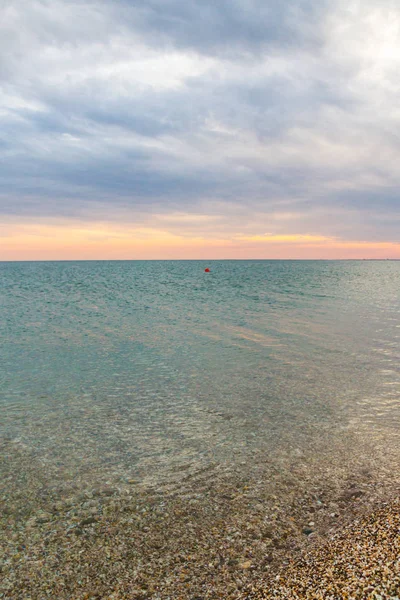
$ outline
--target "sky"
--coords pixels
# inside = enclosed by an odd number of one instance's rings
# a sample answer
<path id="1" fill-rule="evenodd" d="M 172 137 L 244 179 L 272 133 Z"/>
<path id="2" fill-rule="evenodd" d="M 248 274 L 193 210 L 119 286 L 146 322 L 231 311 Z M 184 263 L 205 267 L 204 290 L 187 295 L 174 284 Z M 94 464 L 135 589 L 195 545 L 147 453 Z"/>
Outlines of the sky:
<path id="1" fill-rule="evenodd" d="M 248 258 L 400 258 L 400 3 L 396 0 L 123 0 L 2 0 L 0 7 L 0 260 Z"/>

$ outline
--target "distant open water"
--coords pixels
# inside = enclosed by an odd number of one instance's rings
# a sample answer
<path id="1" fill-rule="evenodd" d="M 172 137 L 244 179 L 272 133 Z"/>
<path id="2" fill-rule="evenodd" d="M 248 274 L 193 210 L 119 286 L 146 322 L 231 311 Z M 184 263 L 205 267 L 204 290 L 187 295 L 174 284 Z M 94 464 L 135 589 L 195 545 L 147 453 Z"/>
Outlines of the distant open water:
<path id="1" fill-rule="evenodd" d="M 188 468 L 197 470 L 209 464 L 245 463 L 256 450 L 277 455 L 288 446 L 301 452 L 320 431 L 359 431 L 373 443 L 397 444 L 400 433 L 400 261 L 101 261 L 97 262 L 48 262 L 0 263 L 0 432 L 6 439 L 29 450 L 33 456 L 70 479 L 101 472 L 112 477 L 157 480 Z"/>

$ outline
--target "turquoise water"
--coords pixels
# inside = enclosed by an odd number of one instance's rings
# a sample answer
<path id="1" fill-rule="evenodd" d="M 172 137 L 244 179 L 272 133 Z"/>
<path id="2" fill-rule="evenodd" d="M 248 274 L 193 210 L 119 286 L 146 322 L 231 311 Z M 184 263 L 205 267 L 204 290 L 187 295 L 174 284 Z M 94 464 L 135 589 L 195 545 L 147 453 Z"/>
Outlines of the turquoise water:
<path id="1" fill-rule="evenodd" d="M 71 479 L 101 474 L 107 477 L 155 480 L 183 469 L 247 460 L 255 451 L 276 454 L 288 448 L 300 451 L 322 432 L 356 431 L 379 443 L 397 441 L 400 429 L 400 261 L 101 261 L 97 262 L 46 262 L 0 263 L 0 432 L 8 442 L 21 445 L 55 472 Z"/>

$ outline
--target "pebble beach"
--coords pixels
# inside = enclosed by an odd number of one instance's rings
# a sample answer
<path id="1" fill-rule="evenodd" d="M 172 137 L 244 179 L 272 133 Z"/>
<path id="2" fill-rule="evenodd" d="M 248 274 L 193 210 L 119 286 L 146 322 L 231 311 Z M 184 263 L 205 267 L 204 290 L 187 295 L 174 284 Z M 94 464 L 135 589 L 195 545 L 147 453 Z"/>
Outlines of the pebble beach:
<path id="1" fill-rule="evenodd" d="M 2 479 L 2 579 L 0 597 L 5 600 L 54 598 L 79 600 L 100 599 L 150 599 L 263 598 L 396 599 L 399 593 L 399 539 L 400 512 L 397 498 L 398 480 L 357 457 L 343 466 L 315 463 L 310 467 L 310 457 L 288 458 L 281 470 L 262 456 L 255 458 L 251 472 L 216 469 L 211 479 L 208 472 L 187 475 L 179 490 L 166 485 L 151 489 L 136 481 L 107 483 L 93 488 L 90 479 L 84 489 L 51 481 L 43 468 L 22 448 L 3 447 L 7 468 Z"/>
<path id="2" fill-rule="evenodd" d="M 276 578 L 277 583 L 271 586 L 270 591 L 266 590 L 262 598 L 328 599 L 395 600 L 400 597 L 400 505 L 397 498 L 371 512 L 355 519 L 353 523 L 328 539 L 324 544 L 318 545 L 282 571 Z"/>

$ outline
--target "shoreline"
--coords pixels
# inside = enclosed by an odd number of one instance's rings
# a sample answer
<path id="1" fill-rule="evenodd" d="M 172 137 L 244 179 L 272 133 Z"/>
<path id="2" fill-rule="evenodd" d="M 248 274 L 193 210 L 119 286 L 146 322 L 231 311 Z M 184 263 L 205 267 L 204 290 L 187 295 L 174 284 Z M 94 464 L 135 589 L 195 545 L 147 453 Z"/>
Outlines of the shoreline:
<path id="1" fill-rule="evenodd" d="M 222 467 L 187 476 L 186 488 L 169 491 L 167 486 L 151 489 L 137 482 L 96 486 L 60 492 L 60 488 L 44 481 L 30 455 L 13 453 L 9 462 L 9 473 L 19 469 L 22 474 L 31 470 L 34 475 L 24 490 L 18 482 L 3 495 L 2 540 L 5 550 L 1 600 L 53 597 L 78 600 L 93 598 L 122 599 L 128 598 L 143 599 L 270 598 L 291 597 L 271 595 L 272 585 L 277 585 L 276 575 L 289 569 L 292 574 L 295 563 L 311 549 L 321 547 L 335 535 L 351 527 L 354 522 L 396 497 L 399 481 L 387 477 L 388 469 L 381 471 L 367 459 L 354 455 L 352 463 L 329 465 L 329 457 L 312 464 L 303 457 L 294 458 L 283 468 L 261 456 L 255 459 L 248 473 L 245 468 L 225 471 Z"/>

